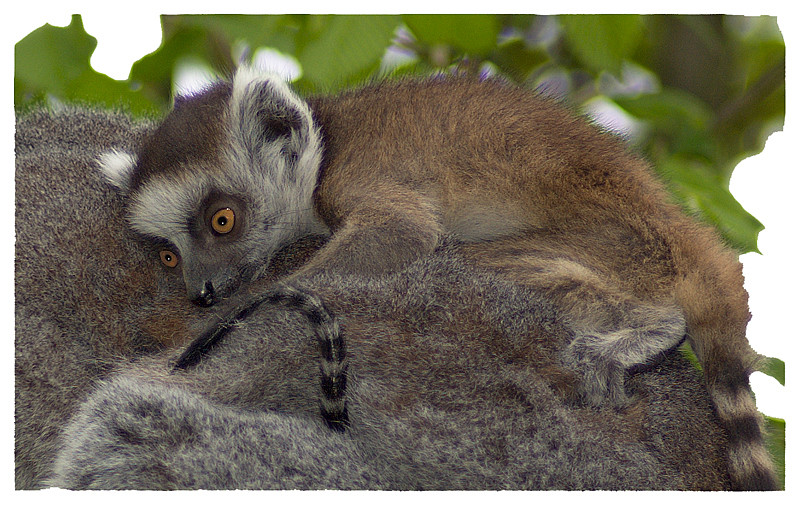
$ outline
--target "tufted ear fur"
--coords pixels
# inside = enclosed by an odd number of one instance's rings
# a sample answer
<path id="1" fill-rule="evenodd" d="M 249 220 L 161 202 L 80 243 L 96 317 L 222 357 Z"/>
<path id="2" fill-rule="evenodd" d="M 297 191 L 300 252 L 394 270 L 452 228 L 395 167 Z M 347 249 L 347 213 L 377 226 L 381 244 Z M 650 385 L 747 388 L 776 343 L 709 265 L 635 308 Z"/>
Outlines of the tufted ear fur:
<path id="1" fill-rule="evenodd" d="M 130 189 L 131 178 L 135 169 L 137 161 L 135 155 L 121 150 L 112 149 L 100 155 L 97 160 L 101 171 L 105 176 L 108 181 L 122 193 L 126 194 Z"/>
<path id="2" fill-rule="evenodd" d="M 261 73 L 249 67 L 239 68 L 233 80 L 233 91 L 231 103 L 231 113 L 238 137 L 243 146 L 254 160 L 265 160 L 277 156 L 283 158 L 292 178 L 303 179 L 309 172 L 316 176 L 321 151 L 319 133 L 314 124 L 311 111 L 307 104 L 292 90 L 284 79 L 276 75 Z"/>

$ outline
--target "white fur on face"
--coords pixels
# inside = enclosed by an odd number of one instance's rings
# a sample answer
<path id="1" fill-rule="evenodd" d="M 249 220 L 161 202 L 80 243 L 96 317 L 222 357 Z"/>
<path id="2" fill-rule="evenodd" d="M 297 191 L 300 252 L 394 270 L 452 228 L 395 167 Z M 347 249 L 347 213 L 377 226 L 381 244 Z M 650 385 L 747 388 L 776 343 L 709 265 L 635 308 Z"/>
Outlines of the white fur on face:
<path id="1" fill-rule="evenodd" d="M 205 213 L 201 206 L 211 192 L 234 196 L 246 203 L 247 227 L 241 238 L 237 249 L 246 251 L 245 256 L 250 263 L 268 259 L 281 247 L 309 234 L 325 234 L 328 230 L 315 214 L 312 201 L 313 187 L 307 191 L 297 188 L 284 186 L 285 181 L 277 182 L 258 171 L 232 169 L 213 173 L 196 170 L 153 178 L 141 186 L 131 197 L 128 220 L 134 230 L 144 235 L 168 241 L 178 247 L 182 255 L 192 254 L 189 248 L 194 247 L 188 227 Z"/>
<path id="2" fill-rule="evenodd" d="M 309 232 L 320 233 L 328 230 L 316 216 L 313 210 L 312 197 L 317 184 L 322 155 L 322 144 L 321 135 L 313 120 L 312 112 L 306 103 L 292 91 L 287 82 L 279 76 L 260 72 L 248 66 L 238 70 L 233 82 L 233 90 L 229 110 L 229 149 L 225 150 L 228 166 L 232 168 L 229 174 L 233 184 L 255 190 L 253 197 L 262 201 L 264 217 L 284 229 L 283 240 L 289 241 Z M 291 116 L 299 119 L 289 136 L 271 140 L 263 140 L 260 116 L 264 111 L 286 117 Z M 296 154 L 295 158 L 286 157 L 286 152 Z"/>
<path id="3" fill-rule="evenodd" d="M 201 173 L 194 173 L 191 178 L 155 177 L 140 188 L 133 194 L 129 208 L 129 222 L 134 230 L 144 235 L 167 240 L 179 246 L 184 242 L 180 238 L 189 234 L 188 225 L 198 211 L 199 205 L 208 193 L 209 185 L 208 177 Z"/>
<path id="4" fill-rule="evenodd" d="M 313 125 L 311 112 L 307 105 L 290 87 L 287 81 L 277 74 L 260 71 L 253 67 L 243 66 L 238 68 L 233 81 L 232 110 L 238 109 L 240 105 L 246 102 L 253 94 L 255 86 L 267 86 L 273 93 L 277 102 L 282 102 L 284 108 L 289 108 L 301 112 L 307 125 Z"/>

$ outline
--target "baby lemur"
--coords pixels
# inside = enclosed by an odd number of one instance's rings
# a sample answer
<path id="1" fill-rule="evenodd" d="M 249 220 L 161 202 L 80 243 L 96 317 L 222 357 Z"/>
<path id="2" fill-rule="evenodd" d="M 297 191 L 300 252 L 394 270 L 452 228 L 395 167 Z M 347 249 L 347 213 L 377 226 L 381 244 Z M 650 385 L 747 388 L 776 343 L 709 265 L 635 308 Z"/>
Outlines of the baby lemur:
<path id="1" fill-rule="evenodd" d="M 775 488 L 774 471 L 763 445 L 760 422 L 747 378 L 757 358 L 744 336 L 749 314 L 740 265 L 734 252 L 725 248 L 712 230 L 695 222 L 674 205 L 645 162 L 630 154 L 621 141 L 530 91 L 494 80 L 441 77 L 375 84 L 336 96 L 300 98 L 279 78 L 242 67 L 230 82 L 219 82 L 196 94 L 176 98 L 173 110 L 137 153 L 109 152 L 100 161 L 107 178 L 126 195 L 129 222 L 135 230 L 162 243 L 161 260 L 168 268 L 181 270 L 189 297 L 205 307 L 233 294 L 241 283 L 259 277 L 279 247 L 311 233 L 331 233 L 330 241 L 287 281 L 292 282 L 322 271 L 376 275 L 395 271 L 433 250 L 446 234 L 468 244 L 474 259 L 519 282 L 548 289 L 553 300 L 567 316 L 577 337 L 567 346 L 567 363 L 580 374 L 588 402 L 626 402 L 620 376 L 625 369 L 645 363 L 687 336 L 702 366 L 716 410 L 732 439 L 729 465 L 734 488 Z M 662 312 L 661 325 L 646 325 L 653 317 L 637 319 L 637 312 Z"/>

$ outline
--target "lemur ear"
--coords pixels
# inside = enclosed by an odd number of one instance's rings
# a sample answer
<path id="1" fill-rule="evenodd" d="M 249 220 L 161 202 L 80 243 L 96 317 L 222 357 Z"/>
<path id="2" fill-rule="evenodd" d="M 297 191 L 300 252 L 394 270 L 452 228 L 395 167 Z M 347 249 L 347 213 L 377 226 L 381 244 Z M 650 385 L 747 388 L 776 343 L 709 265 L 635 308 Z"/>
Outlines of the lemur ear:
<path id="1" fill-rule="evenodd" d="M 99 168 L 109 182 L 124 194 L 128 192 L 130 188 L 131 177 L 136 166 L 136 158 L 134 155 L 124 151 L 114 149 L 99 155 L 98 160 Z"/>
<path id="2" fill-rule="evenodd" d="M 311 111 L 308 106 L 298 95 L 293 92 L 286 81 L 278 75 L 261 73 L 248 67 L 238 69 L 233 81 L 233 94 L 231 104 L 231 112 L 245 146 L 253 155 L 271 147 L 278 147 L 281 152 L 296 158 L 309 148 L 316 150 L 318 142 Z"/>

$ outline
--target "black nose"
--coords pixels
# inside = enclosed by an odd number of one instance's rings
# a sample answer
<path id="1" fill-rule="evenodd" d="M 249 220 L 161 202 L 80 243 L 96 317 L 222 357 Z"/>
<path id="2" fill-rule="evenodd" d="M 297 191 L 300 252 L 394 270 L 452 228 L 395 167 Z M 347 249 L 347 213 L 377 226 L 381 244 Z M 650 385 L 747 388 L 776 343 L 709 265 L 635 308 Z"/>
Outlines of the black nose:
<path id="1" fill-rule="evenodd" d="M 192 302 L 198 305 L 203 307 L 207 307 L 211 306 L 215 303 L 214 296 L 214 289 L 213 284 L 209 281 L 207 281 L 204 286 L 204 287 L 198 295 Z"/>

